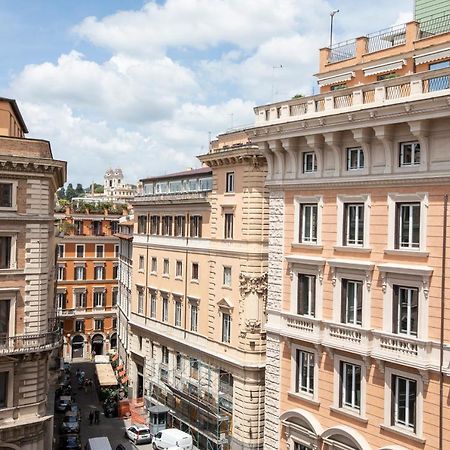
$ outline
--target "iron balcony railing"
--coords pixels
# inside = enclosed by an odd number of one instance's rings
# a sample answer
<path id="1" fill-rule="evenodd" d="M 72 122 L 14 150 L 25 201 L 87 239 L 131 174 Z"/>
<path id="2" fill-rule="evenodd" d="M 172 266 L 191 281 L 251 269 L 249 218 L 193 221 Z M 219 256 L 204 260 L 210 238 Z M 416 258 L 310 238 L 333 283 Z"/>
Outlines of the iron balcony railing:
<path id="1" fill-rule="evenodd" d="M 346 60 L 355 57 L 356 53 L 356 39 L 345 41 L 332 46 L 330 49 L 329 60 L 330 63 L 333 63 Z"/>
<path id="2" fill-rule="evenodd" d="M 428 17 L 420 20 L 420 25 L 417 38 L 422 39 L 441 34 L 446 33 L 450 31 L 450 9 L 446 14 L 434 15 Z"/>
<path id="3" fill-rule="evenodd" d="M 60 346 L 62 341 L 62 335 L 60 330 L 38 334 L 9 336 L 6 333 L 0 333 L 0 355 L 20 354 L 51 350 Z"/>
<path id="4" fill-rule="evenodd" d="M 404 44 L 406 41 L 406 24 L 401 24 L 382 30 L 366 35 L 367 39 L 367 53 L 371 53 Z"/>

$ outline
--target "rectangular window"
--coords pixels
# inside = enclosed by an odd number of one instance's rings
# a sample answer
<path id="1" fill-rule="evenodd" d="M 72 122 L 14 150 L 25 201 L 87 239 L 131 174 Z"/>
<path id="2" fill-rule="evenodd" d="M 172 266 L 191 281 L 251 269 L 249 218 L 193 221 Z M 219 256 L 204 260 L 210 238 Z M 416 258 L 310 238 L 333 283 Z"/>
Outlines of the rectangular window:
<path id="1" fill-rule="evenodd" d="M 162 364 L 168 365 L 169 363 L 169 351 L 167 347 L 163 346 L 161 348 L 161 360 Z"/>
<path id="2" fill-rule="evenodd" d="M 66 293 L 64 292 L 58 292 L 56 295 L 57 308 L 60 309 L 65 309 L 66 305 Z"/>
<path id="3" fill-rule="evenodd" d="M 151 272 L 153 273 L 157 273 L 157 259 L 156 257 L 152 257 L 151 260 Z"/>
<path id="4" fill-rule="evenodd" d="M 400 144 L 399 161 L 399 166 L 404 167 L 420 165 L 420 142 L 407 142 Z"/>
<path id="5" fill-rule="evenodd" d="M 105 295 L 103 291 L 94 291 L 93 297 L 94 307 L 104 307 L 104 303 Z"/>
<path id="6" fill-rule="evenodd" d="M 105 271 L 104 266 L 95 266 L 94 271 L 94 279 L 97 280 L 104 280 L 104 273 Z"/>
<path id="7" fill-rule="evenodd" d="M 156 294 L 153 290 L 151 293 L 150 300 L 151 300 L 150 305 L 150 317 L 152 318 L 156 318 L 157 312 L 157 299 Z"/>
<path id="8" fill-rule="evenodd" d="M 393 288 L 393 333 L 398 334 L 403 334 L 413 336 L 417 336 L 418 326 L 418 288 L 405 287 L 394 285 Z"/>
<path id="9" fill-rule="evenodd" d="M 340 364 L 340 407 L 345 407 L 357 410 L 359 411 L 361 407 L 361 366 L 341 361 Z"/>
<path id="10" fill-rule="evenodd" d="M 176 326 L 180 327 L 181 325 L 182 305 L 181 301 L 176 301 L 175 304 L 175 326 Z"/>
<path id="11" fill-rule="evenodd" d="M 304 243 L 317 243 L 318 208 L 318 204 L 300 204 L 300 213 L 299 242 Z"/>
<path id="12" fill-rule="evenodd" d="M 103 258 L 104 256 L 104 246 L 102 245 L 96 245 L 96 257 L 99 258 Z"/>
<path id="13" fill-rule="evenodd" d="M 231 279 L 232 271 L 231 267 L 224 267 L 223 270 L 223 285 L 229 287 L 231 287 Z"/>
<path id="14" fill-rule="evenodd" d="M 84 266 L 76 266 L 75 269 L 74 279 L 77 280 L 85 280 L 85 278 L 86 270 Z"/>
<path id="15" fill-rule="evenodd" d="M 343 246 L 363 246 L 364 242 L 364 203 L 358 204 L 344 204 L 344 228 L 343 233 L 344 239 Z"/>
<path id="16" fill-rule="evenodd" d="M 199 378 L 199 364 L 198 360 L 194 358 L 190 358 L 190 377 L 196 380 L 200 379 Z"/>
<path id="17" fill-rule="evenodd" d="M 317 161 L 315 152 L 304 152 L 303 155 L 303 172 L 306 173 L 312 173 L 317 171 Z"/>
<path id="18" fill-rule="evenodd" d="M 233 239 L 233 227 L 234 215 L 227 212 L 224 216 L 224 238 L 227 239 Z"/>
<path id="19" fill-rule="evenodd" d="M 84 245 L 76 245 L 76 257 L 79 258 L 83 258 L 84 256 Z"/>
<path id="20" fill-rule="evenodd" d="M 185 216 L 176 216 L 175 219 L 175 236 L 180 237 L 184 237 L 185 235 L 185 220 L 186 222 Z"/>
<path id="21" fill-rule="evenodd" d="M 428 92 L 433 92 L 449 88 L 449 75 L 444 75 L 442 76 L 435 77 L 424 81 L 424 85 L 428 81 Z M 429 64 L 429 69 L 430 71 L 442 69 L 450 67 L 450 61 L 448 60 Z"/>
<path id="22" fill-rule="evenodd" d="M 181 278 L 183 274 L 183 265 L 182 261 L 178 260 L 176 262 L 176 272 L 175 276 L 179 278 Z"/>
<path id="23" fill-rule="evenodd" d="M 100 221 L 93 221 L 91 226 L 92 228 L 92 234 L 96 236 L 104 235 L 103 231 L 102 222 Z"/>
<path id="24" fill-rule="evenodd" d="M 116 306 L 118 303 L 118 291 L 117 289 L 113 289 L 112 292 L 112 306 Z"/>
<path id="25" fill-rule="evenodd" d="M 138 289 L 138 312 L 139 314 L 143 314 L 144 310 L 144 293 L 142 289 Z"/>
<path id="26" fill-rule="evenodd" d="M 182 357 L 180 353 L 178 351 L 176 354 L 176 369 L 177 371 L 181 371 L 182 369 Z"/>
<path id="27" fill-rule="evenodd" d="M 190 219 L 190 237 L 194 237 L 199 238 L 202 236 L 202 229 L 201 231 L 202 225 L 202 216 L 192 216 Z"/>
<path id="28" fill-rule="evenodd" d="M 158 235 L 159 234 L 160 222 L 160 217 L 155 215 L 154 215 L 150 217 L 150 234 L 154 235 Z"/>
<path id="29" fill-rule="evenodd" d="M 138 218 L 138 234 L 146 234 L 147 230 L 147 216 L 145 215 L 139 215 Z"/>
<path id="30" fill-rule="evenodd" d="M 198 328 L 198 306 L 194 304 L 191 304 L 190 317 L 190 330 L 193 332 L 197 332 Z"/>
<path id="31" fill-rule="evenodd" d="M 76 308 L 85 308 L 86 306 L 86 292 L 76 292 L 75 295 L 75 304 Z"/>
<path id="32" fill-rule="evenodd" d="M 11 252 L 12 248 L 12 237 L 10 236 L 0 236 L 0 269 L 7 269 L 11 268 L 12 264 L 12 256 Z"/>
<path id="33" fill-rule="evenodd" d="M 230 172 L 226 173 L 226 192 L 229 193 L 234 192 L 234 172 Z"/>
<path id="34" fill-rule="evenodd" d="M 119 269 L 118 265 L 113 265 L 113 279 L 116 280 L 118 279 L 119 270 L 117 269 Z"/>
<path id="35" fill-rule="evenodd" d="M 310 316 L 315 318 L 316 294 L 316 276 L 310 275 L 298 274 L 297 310 L 297 314 Z"/>
<path id="36" fill-rule="evenodd" d="M 163 275 L 169 275 L 169 271 L 170 267 L 169 259 L 166 259 L 166 257 L 163 261 Z"/>
<path id="37" fill-rule="evenodd" d="M 226 343 L 230 343 L 231 335 L 231 318 L 230 314 L 224 313 L 222 315 L 222 342 Z"/>
<path id="38" fill-rule="evenodd" d="M 167 322 L 168 320 L 168 299 L 165 295 L 162 300 L 162 322 Z"/>
<path id="39" fill-rule="evenodd" d="M 173 232 L 171 231 L 173 230 L 172 226 L 173 220 L 172 216 L 163 216 L 162 227 L 162 234 L 166 236 L 172 236 Z"/>
<path id="40" fill-rule="evenodd" d="M 57 280 L 60 281 L 65 280 L 65 266 L 60 265 L 57 269 Z"/>
<path id="41" fill-rule="evenodd" d="M 192 280 L 198 280 L 199 278 L 199 264 L 197 263 L 192 263 Z"/>
<path id="42" fill-rule="evenodd" d="M 347 170 L 352 170 L 363 169 L 364 167 L 364 153 L 363 149 L 358 147 L 359 148 L 347 148 Z"/>
<path id="43" fill-rule="evenodd" d="M 144 269 L 144 256 L 140 255 L 139 258 L 139 262 L 138 267 L 139 271 L 143 271 Z"/>
<path id="44" fill-rule="evenodd" d="M 401 249 L 416 249 L 420 247 L 420 203 L 396 203 L 396 219 L 395 242 L 395 247 Z"/>
<path id="45" fill-rule="evenodd" d="M 314 354 L 310 352 L 304 351 L 296 348 L 296 369 L 295 388 L 295 392 L 310 394 L 314 394 Z"/>
<path id="46" fill-rule="evenodd" d="M 10 308 L 11 308 L 9 298 L 8 300 L 4 299 L 4 300 L 0 301 L 0 335 L 2 339 L 7 336 L 9 336 L 9 328 Z"/>
<path id="47" fill-rule="evenodd" d="M 13 184 L 11 183 L 0 183 L 0 207 L 3 208 L 12 208 L 13 204 Z"/>
<path id="48" fill-rule="evenodd" d="M 395 375 L 392 375 L 392 394 L 391 425 L 403 427 L 416 432 L 416 423 L 417 387 L 416 381 Z"/>
<path id="49" fill-rule="evenodd" d="M 117 233 L 118 233 L 118 231 L 119 223 L 116 221 L 112 221 L 110 222 L 110 226 L 111 234 L 113 235 Z M 118 256 L 117 254 L 116 256 Z"/>
<path id="50" fill-rule="evenodd" d="M 57 247 L 57 258 L 64 258 L 64 244 L 58 244 Z"/>
<path id="51" fill-rule="evenodd" d="M 344 323 L 354 325 L 362 325 L 362 282 L 358 281 L 342 279 L 341 315 L 341 323 Z"/>
<path id="52" fill-rule="evenodd" d="M 84 320 L 75 320 L 75 332 L 84 332 Z"/>
<path id="53" fill-rule="evenodd" d="M 95 319 L 94 322 L 94 326 L 96 331 L 103 331 L 104 324 L 104 320 L 102 319 Z"/>
<path id="54" fill-rule="evenodd" d="M 74 223 L 74 234 L 77 235 L 82 235 L 84 234 L 83 225 L 83 221 L 81 220 L 75 220 Z"/>

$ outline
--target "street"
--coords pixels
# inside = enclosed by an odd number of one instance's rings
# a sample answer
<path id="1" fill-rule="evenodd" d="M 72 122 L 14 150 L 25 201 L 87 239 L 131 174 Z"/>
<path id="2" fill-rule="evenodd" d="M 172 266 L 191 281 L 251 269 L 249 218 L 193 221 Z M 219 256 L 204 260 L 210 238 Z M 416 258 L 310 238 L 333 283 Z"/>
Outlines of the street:
<path id="1" fill-rule="evenodd" d="M 131 424 L 129 420 L 125 420 L 121 418 L 105 418 L 103 411 L 102 406 L 99 400 L 94 386 L 88 388 L 86 393 L 84 389 L 79 389 L 75 374 L 78 369 L 83 370 L 87 379 L 94 379 L 95 364 L 91 362 L 83 361 L 81 362 L 75 362 L 71 364 L 71 382 L 74 401 L 78 404 L 81 410 L 81 415 L 80 436 L 83 448 L 83 450 L 89 438 L 105 436 L 109 438 L 111 445 L 114 450 L 119 443 L 130 442 L 125 436 L 125 427 Z M 96 409 L 100 412 L 100 419 L 99 424 L 89 425 L 89 412 Z M 58 442 L 59 430 L 63 414 L 61 413 L 55 413 L 55 432 L 56 442 Z M 150 443 L 137 447 L 141 450 L 149 450 L 153 447 Z"/>

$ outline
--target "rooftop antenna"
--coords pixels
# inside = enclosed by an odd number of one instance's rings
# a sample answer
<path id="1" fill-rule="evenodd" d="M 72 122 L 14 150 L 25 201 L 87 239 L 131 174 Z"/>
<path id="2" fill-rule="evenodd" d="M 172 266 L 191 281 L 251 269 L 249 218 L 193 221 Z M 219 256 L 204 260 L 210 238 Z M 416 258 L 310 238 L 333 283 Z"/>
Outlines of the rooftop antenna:
<path id="1" fill-rule="evenodd" d="M 278 69 L 282 69 L 283 67 L 281 64 L 277 66 L 272 66 L 272 78 L 271 95 L 271 102 L 275 101 L 274 100 L 275 88 L 274 89 L 275 77 L 275 70 Z"/>
<path id="2" fill-rule="evenodd" d="M 335 14 L 339 13 L 339 9 L 337 9 L 330 12 L 330 37 L 329 48 L 331 49 L 333 41 L 333 26 L 334 18 Z"/>

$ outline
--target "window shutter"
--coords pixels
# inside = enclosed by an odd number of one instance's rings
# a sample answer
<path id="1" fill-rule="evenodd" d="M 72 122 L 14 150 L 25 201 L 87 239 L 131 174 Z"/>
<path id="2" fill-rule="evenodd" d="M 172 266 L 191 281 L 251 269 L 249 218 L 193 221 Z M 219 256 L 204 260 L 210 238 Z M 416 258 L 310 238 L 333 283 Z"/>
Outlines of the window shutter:
<path id="1" fill-rule="evenodd" d="M 392 322 L 393 320 L 392 327 L 392 332 L 394 333 L 398 333 L 398 317 L 399 297 L 399 288 L 396 284 L 393 287 L 393 297 L 392 306 L 393 310 L 392 315 Z"/>
<path id="2" fill-rule="evenodd" d="M 315 317 L 316 296 L 316 277 L 314 276 L 310 278 L 311 288 L 311 299 L 310 297 L 311 309 L 310 307 L 313 316 Z"/>
<path id="3" fill-rule="evenodd" d="M 362 287 L 363 283 L 361 282 L 362 283 L 357 283 L 357 309 L 356 314 L 357 322 L 358 324 L 362 324 L 362 306 L 363 308 L 362 301 L 362 296 L 363 298 L 362 291 Z"/>
<path id="4" fill-rule="evenodd" d="M 302 230 L 303 226 L 303 221 L 304 207 L 301 203 L 300 205 L 299 210 L 299 229 L 298 234 L 299 232 L 298 238 L 298 242 L 301 243 L 303 242 Z"/>
<path id="5" fill-rule="evenodd" d="M 343 232 L 342 245 L 344 246 L 348 245 L 347 239 L 348 219 L 348 205 L 346 204 L 344 204 L 343 219 Z"/>

